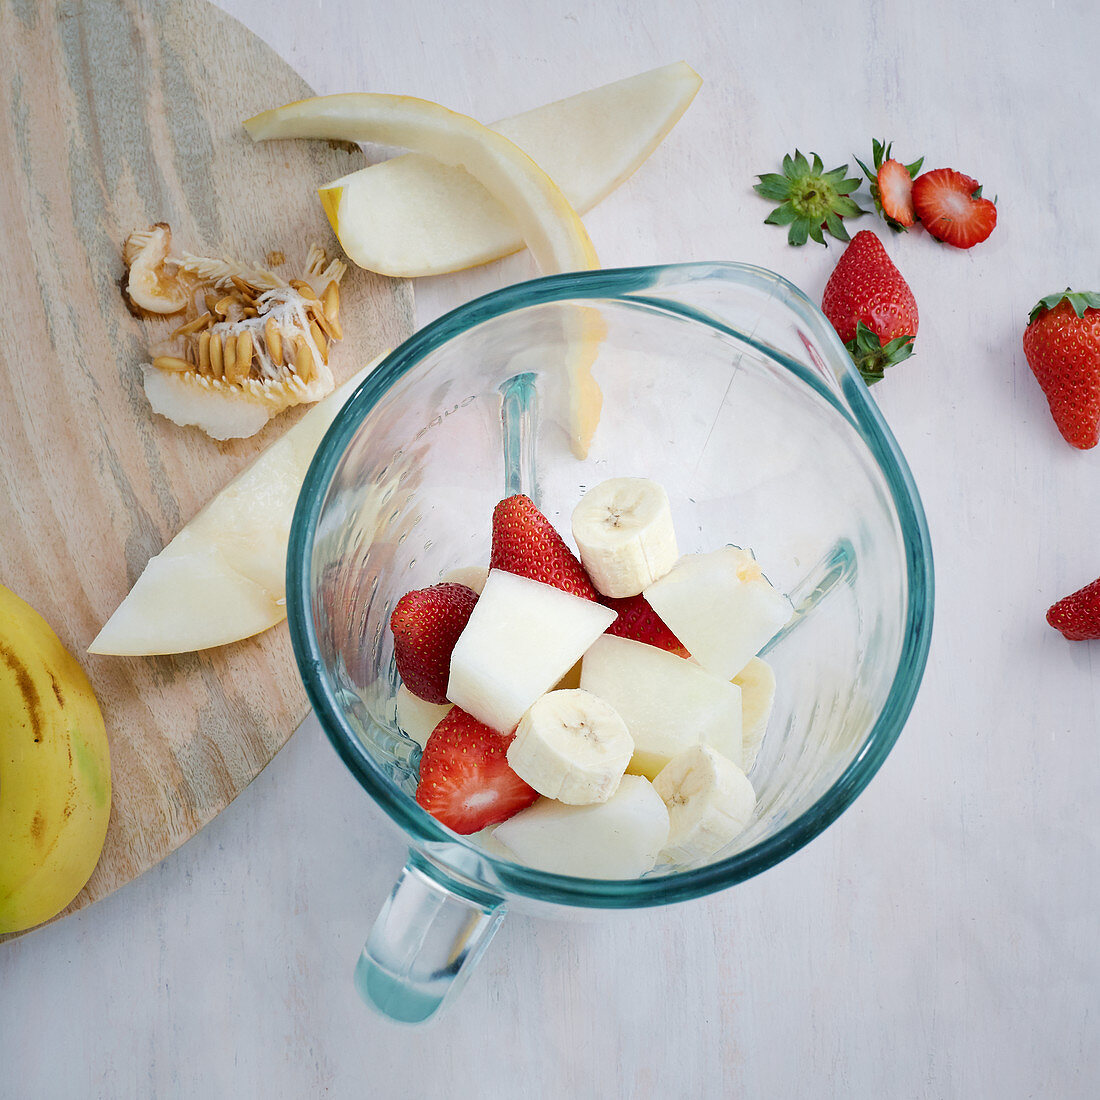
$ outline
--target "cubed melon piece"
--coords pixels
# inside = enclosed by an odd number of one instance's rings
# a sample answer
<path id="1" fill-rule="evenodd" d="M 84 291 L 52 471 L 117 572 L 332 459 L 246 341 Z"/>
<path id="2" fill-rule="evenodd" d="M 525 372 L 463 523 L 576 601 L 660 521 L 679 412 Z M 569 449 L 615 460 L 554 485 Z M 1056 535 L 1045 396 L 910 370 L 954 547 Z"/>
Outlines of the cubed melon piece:
<path id="1" fill-rule="evenodd" d="M 684 555 L 669 572 L 644 590 L 644 597 L 699 664 L 719 678 L 731 680 L 790 619 L 793 612 L 791 602 L 764 577 L 752 552 L 733 546 L 727 546 L 707 554 Z"/>
<path id="2" fill-rule="evenodd" d="M 581 664 L 581 688 L 606 700 L 621 715 L 636 744 L 629 771 L 653 778 L 674 755 L 693 745 L 705 742 L 739 765 L 742 757 L 742 709 L 740 688 L 728 680 L 719 679 L 692 662 L 651 645 L 605 634 L 588 649 Z"/>
<path id="3" fill-rule="evenodd" d="M 510 733 L 534 701 L 554 686 L 614 620 L 617 614 L 601 604 L 496 568 L 490 572 L 482 592 L 452 652 L 446 698 L 495 730 Z"/>
<path id="4" fill-rule="evenodd" d="M 601 879 L 634 879 L 652 869 L 669 836 L 669 814 L 663 801 L 647 778 L 624 774 L 616 793 L 606 802 L 571 806 L 545 797 L 496 827 L 493 838 L 511 851 L 519 862 L 551 873 Z"/>
<path id="5" fill-rule="evenodd" d="M 773 708 L 776 686 L 775 674 L 770 664 L 758 657 L 753 657 L 733 680 L 742 690 L 742 732 L 743 754 L 742 767 L 746 773 L 750 771 L 757 757 Z"/>

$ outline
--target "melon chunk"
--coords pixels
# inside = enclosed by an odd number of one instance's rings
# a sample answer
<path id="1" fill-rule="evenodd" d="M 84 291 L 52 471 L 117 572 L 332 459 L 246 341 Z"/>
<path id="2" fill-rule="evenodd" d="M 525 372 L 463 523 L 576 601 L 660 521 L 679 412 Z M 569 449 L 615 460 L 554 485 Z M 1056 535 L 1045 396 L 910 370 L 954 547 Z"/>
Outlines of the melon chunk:
<path id="1" fill-rule="evenodd" d="M 753 657 L 733 680 L 742 690 L 742 731 L 743 753 L 742 767 L 745 772 L 751 771 L 757 757 L 773 707 L 776 687 L 776 678 L 773 668 L 761 658 Z"/>
<path id="2" fill-rule="evenodd" d="M 688 660 L 650 645 L 610 635 L 602 635 L 584 654 L 581 671 L 581 688 L 607 701 L 623 718 L 635 742 L 635 752 L 628 771 L 653 778 L 673 756 L 694 745 L 704 742 L 740 766 L 742 755 L 742 709 L 740 688 L 728 680 L 720 680 Z"/>
<path id="3" fill-rule="evenodd" d="M 652 869 L 669 836 L 669 813 L 663 801 L 647 778 L 624 774 L 616 793 L 605 802 L 574 806 L 544 798 L 497 826 L 492 836 L 524 864 L 551 873 L 601 879 L 634 879 Z"/>
<path id="4" fill-rule="evenodd" d="M 402 732 L 423 749 L 431 733 L 451 709 L 452 704 L 437 704 L 418 698 L 401 683 L 396 694 L 396 717 L 397 723 Z"/>
<path id="5" fill-rule="evenodd" d="M 452 652 L 446 698 L 492 728 L 505 733 L 511 732 L 532 703 L 556 684 L 614 620 L 617 614 L 600 604 L 500 569 L 490 570 L 484 588 Z"/>
<path id="6" fill-rule="evenodd" d="M 706 554 L 684 555 L 670 571 L 643 591 L 644 597 L 701 666 L 721 679 L 733 679 L 790 618 L 793 612 L 791 602 L 765 579 L 752 552 L 731 545 Z"/>

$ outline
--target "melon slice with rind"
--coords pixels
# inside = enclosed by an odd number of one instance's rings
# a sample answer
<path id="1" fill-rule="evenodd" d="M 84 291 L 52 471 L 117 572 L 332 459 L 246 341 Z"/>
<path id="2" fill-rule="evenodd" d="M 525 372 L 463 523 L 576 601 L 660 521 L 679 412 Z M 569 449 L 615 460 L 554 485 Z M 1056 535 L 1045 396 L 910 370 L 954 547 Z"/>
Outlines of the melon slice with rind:
<path id="1" fill-rule="evenodd" d="M 395 277 L 421 277 L 458 271 L 500 258 L 523 247 L 524 241 L 513 216 L 468 171 L 417 152 L 394 157 L 349 174 L 321 189 L 323 194 L 338 196 L 333 205 L 341 243 L 350 258 L 361 267 Z M 576 211 L 586 213 L 633 174 L 665 138 L 693 100 L 702 80 L 683 60 L 575 95 L 488 125 L 520 147 L 553 180 Z"/>
<path id="2" fill-rule="evenodd" d="M 540 269 L 547 274 L 598 267 L 596 253 L 577 213 L 551 178 L 512 141 L 475 120 L 430 101 L 413 97 L 370 93 L 347 93 L 304 99 L 257 115 L 245 121 L 245 129 L 255 141 L 285 138 L 318 138 L 399 146 L 427 154 L 446 165 L 461 166 L 510 212 Z M 344 238 L 357 217 L 342 188 L 323 188 L 321 197 L 343 247 L 352 255 Z"/>
<path id="3" fill-rule="evenodd" d="M 187 652 L 223 645 L 258 634 L 285 619 L 285 573 L 290 524 L 304 478 L 317 446 L 341 407 L 383 357 L 379 356 L 311 409 L 202 508 L 148 564 L 131 590 L 87 649 L 90 653 L 132 656 Z"/>

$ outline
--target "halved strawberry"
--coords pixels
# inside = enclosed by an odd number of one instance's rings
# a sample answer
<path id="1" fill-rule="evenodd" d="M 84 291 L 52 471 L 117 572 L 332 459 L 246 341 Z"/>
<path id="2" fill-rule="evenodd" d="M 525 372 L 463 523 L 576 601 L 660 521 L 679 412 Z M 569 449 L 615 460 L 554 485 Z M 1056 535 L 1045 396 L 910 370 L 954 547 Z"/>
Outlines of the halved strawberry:
<path id="1" fill-rule="evenodd" d="M 583 566 L 548 520 L 525 494 L 517 494 L 499 501 L 493 512 L 490 568 L 500 569 L 544 583 L 586 599 L 597 600 L 597 593 Z"/>
<path id="2" fill-rule="evenodd" d="M 870 181 L 870 191 L 876 207 L 883 215 L 885 221 L 895 232 L 903 232 L 916 223 L 916 215 L 912 200 L 912 182 L 923 163 L 923 157 L 907 165 L 891 157 L 892 144 L 873 139 L 873 172 L 860 159 L 854 158 Z"/>
<path id="3" fill-rule="evenodd" d="M 606 633 L 655 646 L 686 658 L 691 655 L 642 595 L 621 598 L 601 597 L 601 603 L 618 613 L 617 619 L 607 628 Z"/>
<path id="4" fill-rule="evenodd" d="M 994 202 L 981 196 L 982 187 L 976 180 L 952 169 L 931 170 L 921 175 L 913 182 L 912 197 L 915 212 L 931 236 L 954 247 L 966 249 L 987 239 L 997 224 L 997 210 Z"/>
<path id="5" fill-rule="evenodd" d="M 419 781 L 415 796 L 417 803 L 443 824 L 459 834 L 468 835 L 508 819 L 537 800 L 539 794 L 520 778 L 507 763 L 506 752 L 513 735 L 504 735 L 486 726 L 458 707 L 453 707 L 430 734 L 421 756 Z"/>
<path id="6" fill-rule="evenodd" d="M 447 702 L 446 693 L 452 651 L 459 636 L 465 627 L 478 597 L 472 589 L 458 583 L 444 582 L 424 589 L 411 591 L 402 596 L 391 615 L 390 627 L 394 637 L 394 651 L 397 670 L 406 688 L 421 699 L 438 704 Z"/>

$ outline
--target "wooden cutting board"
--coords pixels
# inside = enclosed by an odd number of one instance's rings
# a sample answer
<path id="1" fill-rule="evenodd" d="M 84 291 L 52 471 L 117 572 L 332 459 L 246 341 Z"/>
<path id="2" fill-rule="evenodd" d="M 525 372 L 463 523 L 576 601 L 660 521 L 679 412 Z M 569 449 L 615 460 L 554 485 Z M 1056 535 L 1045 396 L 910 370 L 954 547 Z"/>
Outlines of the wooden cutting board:
<path id="1" fill-rule="evenodd" d="M 0 581 L 37 608 L 83 664 L 101 701 L 111 745 L 114 801 L 106 847 L 90 882 L 66 913 L 100 899 L 158 862 L 219 813 L 268 762 L 307 713 L 307 701 L 295 668 L 286 624 L 245 642 L 197 653 L 143 659 L 88 656 L 85 649 L 152 557 L 199 508 L 305 411 L 292 409 L 251 439 L 217 443 L 195 428 L 182 428 L 150 412 L 141 384 L 144 325 L 129 314 L 120 298 L 121 244 L 132 229 L 167 220 L 181 250 L 262 262 L 274 250 L 299 264 L 313 241 L 340 254 L 314 192 L 317 186 L 367 163 L 358 148 L 325 142 L 250 143 L 240 121 L 263 109 L 314 94 L 283 61 L 245 27 L 202 0 L 87 0 L 83 3 L 4 0 L 0 4 L 0 48 L 6 75 L 0 83 L 0 263 Z M 410 284 L 350 269 L 342 286 L 341 316 L 346 338 L 332 353 L 337 381 L 413 331 Z"/>

